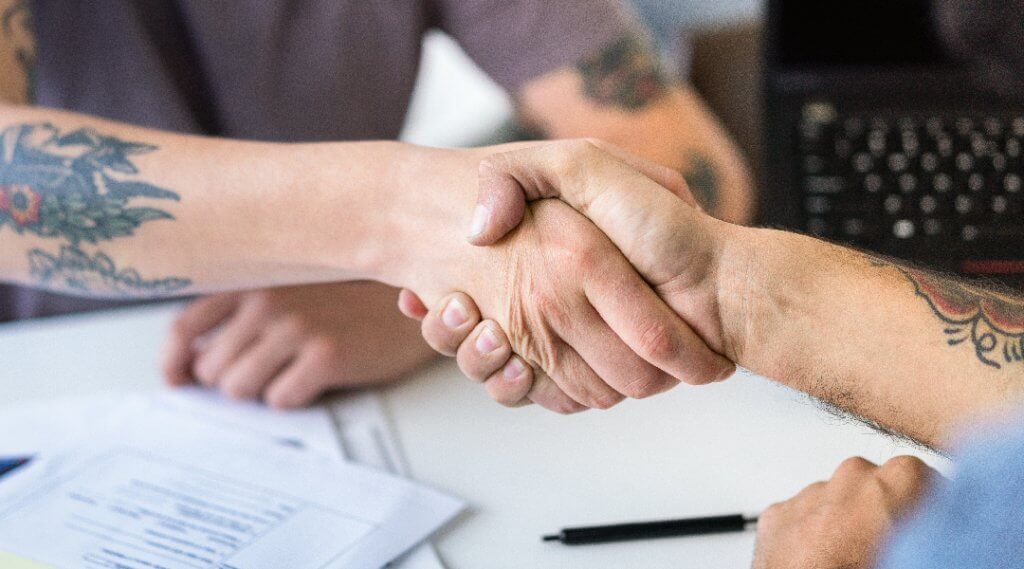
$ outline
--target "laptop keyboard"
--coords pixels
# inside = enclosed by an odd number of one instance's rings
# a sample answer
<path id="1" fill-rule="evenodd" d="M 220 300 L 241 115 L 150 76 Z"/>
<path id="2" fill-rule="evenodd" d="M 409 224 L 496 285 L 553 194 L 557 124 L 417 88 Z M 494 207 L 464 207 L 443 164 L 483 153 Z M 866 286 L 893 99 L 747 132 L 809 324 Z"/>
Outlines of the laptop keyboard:
<path id="1" fill-rule="evenodd" d="M 883 244 L 925 246 L 955 245 L 962 249 L 991 253 L 1014 252 L 1024 243 L 1024 182 L 1022 178 L 1022 147 L 1024 143 L 1024 116 L 956 116 L 934 115 L 878 116 L 840 113 L 830 104 L 816 103 L 806 105 L 798 130 L 798 179 L 802 187 L 804 230 L 813 235 L 884 250 Z"/>

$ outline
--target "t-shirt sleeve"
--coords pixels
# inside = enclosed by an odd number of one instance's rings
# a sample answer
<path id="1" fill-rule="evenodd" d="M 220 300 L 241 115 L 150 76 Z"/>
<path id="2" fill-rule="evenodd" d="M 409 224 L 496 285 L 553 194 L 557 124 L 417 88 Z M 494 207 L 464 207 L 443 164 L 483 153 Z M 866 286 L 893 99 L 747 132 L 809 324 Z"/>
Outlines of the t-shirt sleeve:
<path id="1" fill-rule="evenodd" d="M 1024 450 L 1024 421 L 1011 430 L 993 430 L 980 441 L 975 441 L 957 457 L 958 471 L 952 481 L 935 484 L 916 511 L 898 526 L 884 549 L 877 569 L 994 569 L 1008 567 L 1024 567 Z"/>
<path id="2" fill-rule="evenodd" d="M 572 65 L 584 57 L 593 54 L 627 34 L 639 32 L 640 27 L 633 13 L 620 0 L 436 0 L 436 23 L 439 28 L 453 37 L 484 71 L 507 90 L 514 92 L 527 81 L 566 66 Z"/>

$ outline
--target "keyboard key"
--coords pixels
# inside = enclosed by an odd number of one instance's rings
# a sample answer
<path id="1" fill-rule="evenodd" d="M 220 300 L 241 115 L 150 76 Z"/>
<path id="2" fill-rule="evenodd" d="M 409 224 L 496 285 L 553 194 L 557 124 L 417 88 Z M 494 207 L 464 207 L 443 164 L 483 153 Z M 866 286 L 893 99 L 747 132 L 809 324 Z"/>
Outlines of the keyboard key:
<path id="1" fill-rule="evenodd" d="M 936 171 L 939 165 L 939 158 L 933 153 L 929 152 L 922 154 L 920 163 L 922 170 L 927 173 L 932 173 Z"/>
<path id="2" fill-rule="evenodd" d="M 1021 191 L 1022 187 L 1022 181 L 1020 176 L 1016 174 L 1007 174 L 1004 178 L 1004 188 L 1006 192 L 1012 193 L 1016 193 Z"/>
<path id="3" fill-rule="evenodd" d="M 923 233 L 927 236 L 934 237 L 942 234 L 944 228 L 942 222 L 937 219 L 930 218 L 924 220 L 922 225 Z"/>
<path id="4" fill-rule="evenodd" d="M 870 172 L 874 167 L 874 160 L 871 155 L 863 152 L 854 155 L 851 161 L 851 164 L 854 170 L 858 173 L 864 174 Z"/>
<path id="5" fill-rule="evenodd" d="M 1019 138 L 1024 136 L 1024 117 L 1016 117 L 1012 122 L 1012 126 L 1011 126 L 1014 136 Z"/>
<path id="6" fill-rule="evenodd" d="M 937 174 L 933 179 L 932 186 L 936 192 L 943 193 L 948 192 L 952 187 L 952 179 L 949 175 L 942 173 L 944 174 Z"/>
<path id="7" fill-rule="evenodd" d="M 984 176 L 978 173 L 972 173 L 968 178 L 967 186 L 970 191 L 977 193 L 983 191 L 985 188 L 985 181 Z"/>
<path id="8" fill-rule="evenodd" d="M 976 240 L 980 234 L 980 232 L 976 226 L 968 225 L 964 226 L 961 232 L 961 237 L 963 241 L 968 242 L 972 242 Z"/>
<path id="9" fill-rule="evenodd" d="M 884 185 L 882 177 L 877 174 L 868 174 L 864 180 L 864 188 L 866 192 L 874 194 L 878 193 L 883 189 Z"/>
<path id="10" fill-rule="evenodd" d="M 893 153 L 888 156 L 888 165 L 890 170 L 895 173 L 900 173 L 905 171 L 909 166 L 909 161 L 906 155 L 901 153 Z"/>
<path id="11" fill-rule="evenodd" d="M 899 176 L 898 180 L 898 185 L 901 191 L 905 193 L 911 193 L 917 190 L 918 186 L 918 180 L 915 174 L 906 173 Z"/>
<path id="12" fill-rule="evenodd" d="M 883 208 L 885 212 L 890 215 L 895 215 L 901 212 L 903 208 L 903 199 L 897 195 L 888 195 L 883 202 Z"/>
<path id="13" fill-rule="evenodd" d="M 956 166 L 959 171 L 965 173 L 970 172 L 974 169 L 975 160 L 973 156 L 965 152 L 960 152 L 956 158 Z"/>
<path id="14" fill-rule="evenodd" d="M 808 220 L 807 229 L 810 234 L 819 237 L 827 237 L 831 235 L 832 229 L 831 225 L 825 220 L 821 218 L 812 218 Z"/>
<path id="15" fill-rule="evenodd" d="M 866 226 L 864 220 L 859 218 L 852 218 L 844 220 L 842 232 L 844 236 L 851 239 L 855 239 L 864 236 L 866 232 Z"/>
<path id="16" fill-rule="evenodd" d="M 914 236 L 916 229 L 914 223 L 910 220 L 903 219 L 895 222 L 893 226 L 893 235 L 899 239 L 908 239 Z"/>
<path id="17" fill-rule="evenodd" d="M 956 197 L 954 203 L 954 208 L 959 215 L 969 215 L 974 209 L 974 199 L 970 196 L 961 194 Z"/>
<path id="18" fill-rule="evenodd" d="M 919 203 L 919 208 L 922 213 L 926 215 L 930 215 L 934 213 L 938 208 L 938 201 L 935 197 L 930 195 L 925 195 L 927 196 L 922 197 Z"/>
<path id="19" fill-rule="evenodd" d="M 822 215 L 831 213 L 833 209 L 833 205 L 830 199 L 824 196 L 810 196 L 805 201 L 805 208 L 806 212 L 812 215 Z"/>
<path id="20" fill-rule="evenodd" d="M 993 213 L 1000 214 L 1006 213 L 1008 206 L 1008 201 L 1006 197 L 1001 195 L 999 196 L 993 196 L 991 203 L 991 209 Z"/>

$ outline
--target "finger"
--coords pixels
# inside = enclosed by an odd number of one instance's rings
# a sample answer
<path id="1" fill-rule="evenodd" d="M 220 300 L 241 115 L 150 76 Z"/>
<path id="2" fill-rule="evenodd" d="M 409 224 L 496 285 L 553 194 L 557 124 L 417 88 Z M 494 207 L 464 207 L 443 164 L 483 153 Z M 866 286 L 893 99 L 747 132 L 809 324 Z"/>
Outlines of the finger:
<path id="1" fill-rule="evenodd" d="M 572 346 L 594 371 L 600 377 L 619 394 L 631 398 L 640 399 L 666 391 L 679 384 L 678 380 L 639 357 L 608 325 L 593 307 L 587 307 L 587 310 L 578 312 L 565 330 L 555 329 L 567 343 Z"/>
<path id="2" fill-rule="evenodd" d="M 494 320 L 485 320 L 476 327 L 458 349 L 456 358 L 461 371 L 469 378 L 475 381 L 484 381 L 502 369 L 508 361 L 512 353 L 511 346 L 505 334 Z"/>
<path id="3" fill-rule="evenodd" d="M 193 366 L 194 375 L 203 385 L 210 386 L 216 385 L 220 379 L 222 374 L 228 367 L 259 335 L 258 314 L 255 310 L 243 309 L 235 313 L 211 339 L 209 345 L 198 355 Z"/>
<path id="4" fill-rule="evenodd" d="M 462 344 L 477 325 L 481 319 L 479 311 L 474 301 L 467 295 L 463 293 L 453 293 L 442 299 L 435 309 L 430 311 L 423 320 L 421 329 L 423 337 L 434 350 L 449 356 L 454 356 Z"/>
<path id="5" fill-rule="evenodd" d="M 862 479 L 872 474 L 878 468 L 876 464 L 861 457 L 852 457 L 843 461 L 836 469 L 832 477 L 832 481 L 844 484 L 854 482 Z"/>
<path id="6" fill-rule="evenodd" d="M 582 405 L 564 393 L 560 387 L 547 375 L 533 370 L 533 383 L 527 395 L 529 400 L 546 409 L 564 415 L 572 414 L 587 410 L 586 406 Z"/>
<path id="7" fill-rule="evenodd" d="M 559 341 L 552 363 L 546 368 L 549 376 L 566 395 L 585 407 L 599 409 L 607 409 L 619 403 L 624 399 L 623 395 L 612 388 L 600 377 L 593 370 L 574 348 Z"/>
<path id="8" fill-rule="evenodd" d="M 323 354 L 314 347 L 302 350 L 292 363 L 286 366 L 274 379 L 265 391 L 264 400 L 269 406 L 279 409 L 293 409 L 311 404 L 321 395 L 332 378 L 328 374 L 333 373 Z"/>
<path id="9" fill-rule="evenodd" d="M 398 307 L 401 313 L 407 317 L 418 321 L 422 321 L 429 311 L 420 298 L 414 293 L 407 289 L 402 289 L 399 294 L 398 303 Z"/>
<path id="10" fill-rule="evenodd" d="M 892 458 L 880 467 L 878 475 L 893 490 L 893 494 L 899 497 L 903 502 L 914 501 L 919 497 L 927 482 L 936 472 L 920 459 L 913 456 L 905 455 Z"/>
<path id="11" fill-rule="evenodd" d="M 606 260 L 607 266 L 601 273 L 605 278 L 587 280 L 585 284 L 586 295 L 603 320 L 628 347 L 642 359 L 678 380 L 694 385 L 703 385 L 724 379 L 735 373 L 735 365 L 726 358 L 710 349 L 699 335 L 656 295 L 624 259 L 616 255 Z M 650 375 L 638 377 L 638 381 L 652 381 L 650 385 L 637 384 L 630 387 L 630 391 L 651 395 L 672 385 Z"/>
<path id="12" fill-rule="evenodd" d="M 166 381 L 172 385 L 184 385 L 192 380 L 191 368 L 195 353 L 194 345 L 197 339 L 212 330 L 230 316 L 237 306 L 238 295 L 231 294 L 204 297 L 189 303 L 178 316 L 173 323 L 164 344 L 161 360 L 161 367 Z"/>
<path id="13" fill-rule="evenodd" d="M 617 146 L 598 139 L 588 140 L 597 147 L 611 155 L 627 165 L 639 171 L 656 183 L 667 189 L 693 207 L 700 207 L 693 195 L 682 173 L 677 170 L 647 160 L 629 152 Z"/>
<path id="14" fill-rule="evenodd" d="M 491 245 L 521 223 L 526 202 L 544 198 L 558 197 L 586 215 L 591 202 L 601 193 L 610 191 L 616 194 L 616 202 L 634 192 L 634 187 L 642 186 L 641 181 L 647 181 L 645 192 L 654 192 L 651 182 L 662 194 L 659 201 L 681 197 L 692 206 L 695 202 L 680 175 L 667 168 L 631 155 L 603 142 L 600 148 L 591 141 L 577 140 L 536 146 L 492 156 L 482 160 L 479 169 L 479 193 L 470 233 L 470 243 L 480 246 Z M 651 196 L 642 193 L 631 198 L 649 200 Z M 595 223 L 604 229 L 600 220 L 594 218 Z"/>
<path id="15" fill-rule="evenodd" d="M 484 383 L 485 388 L 490 397 L 498 403 L 508 407 L 518 407 L 529 403 L 528 395 L 533 387 L 533 371 L 531 367 L 525 364 L 520 357 L 514 355 L 509 358 L 507 363 L 488 377 Z"/>
<path id="16" fill-rule="evenodd" d="M 231 398 L 239 400 L 256 399 L 276 375 L 297 355 L 299 336 L 295 331 L 286 326 L 278 326 L 270 330 L 251 345 L 222 373 L 218 383 L 220 390 Z"/>

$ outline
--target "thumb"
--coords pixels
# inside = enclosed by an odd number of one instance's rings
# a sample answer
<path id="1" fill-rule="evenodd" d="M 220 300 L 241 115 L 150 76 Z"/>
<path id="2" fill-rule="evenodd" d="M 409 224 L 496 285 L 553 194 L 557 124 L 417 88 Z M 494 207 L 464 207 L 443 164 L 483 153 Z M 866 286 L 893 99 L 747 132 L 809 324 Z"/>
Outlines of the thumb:
<path id="1" fill-rule="evenodd" d="M 509 165 L 513 158 L 507 153 L 484 159 L 480 164 L 478 196 L 472 219 L 469 240 L 472 245 L 487 246 L 493 244 L 519 225 L 524 215 L 527 196 L 527 192 L 515 177 L 511 175 Z"/>

